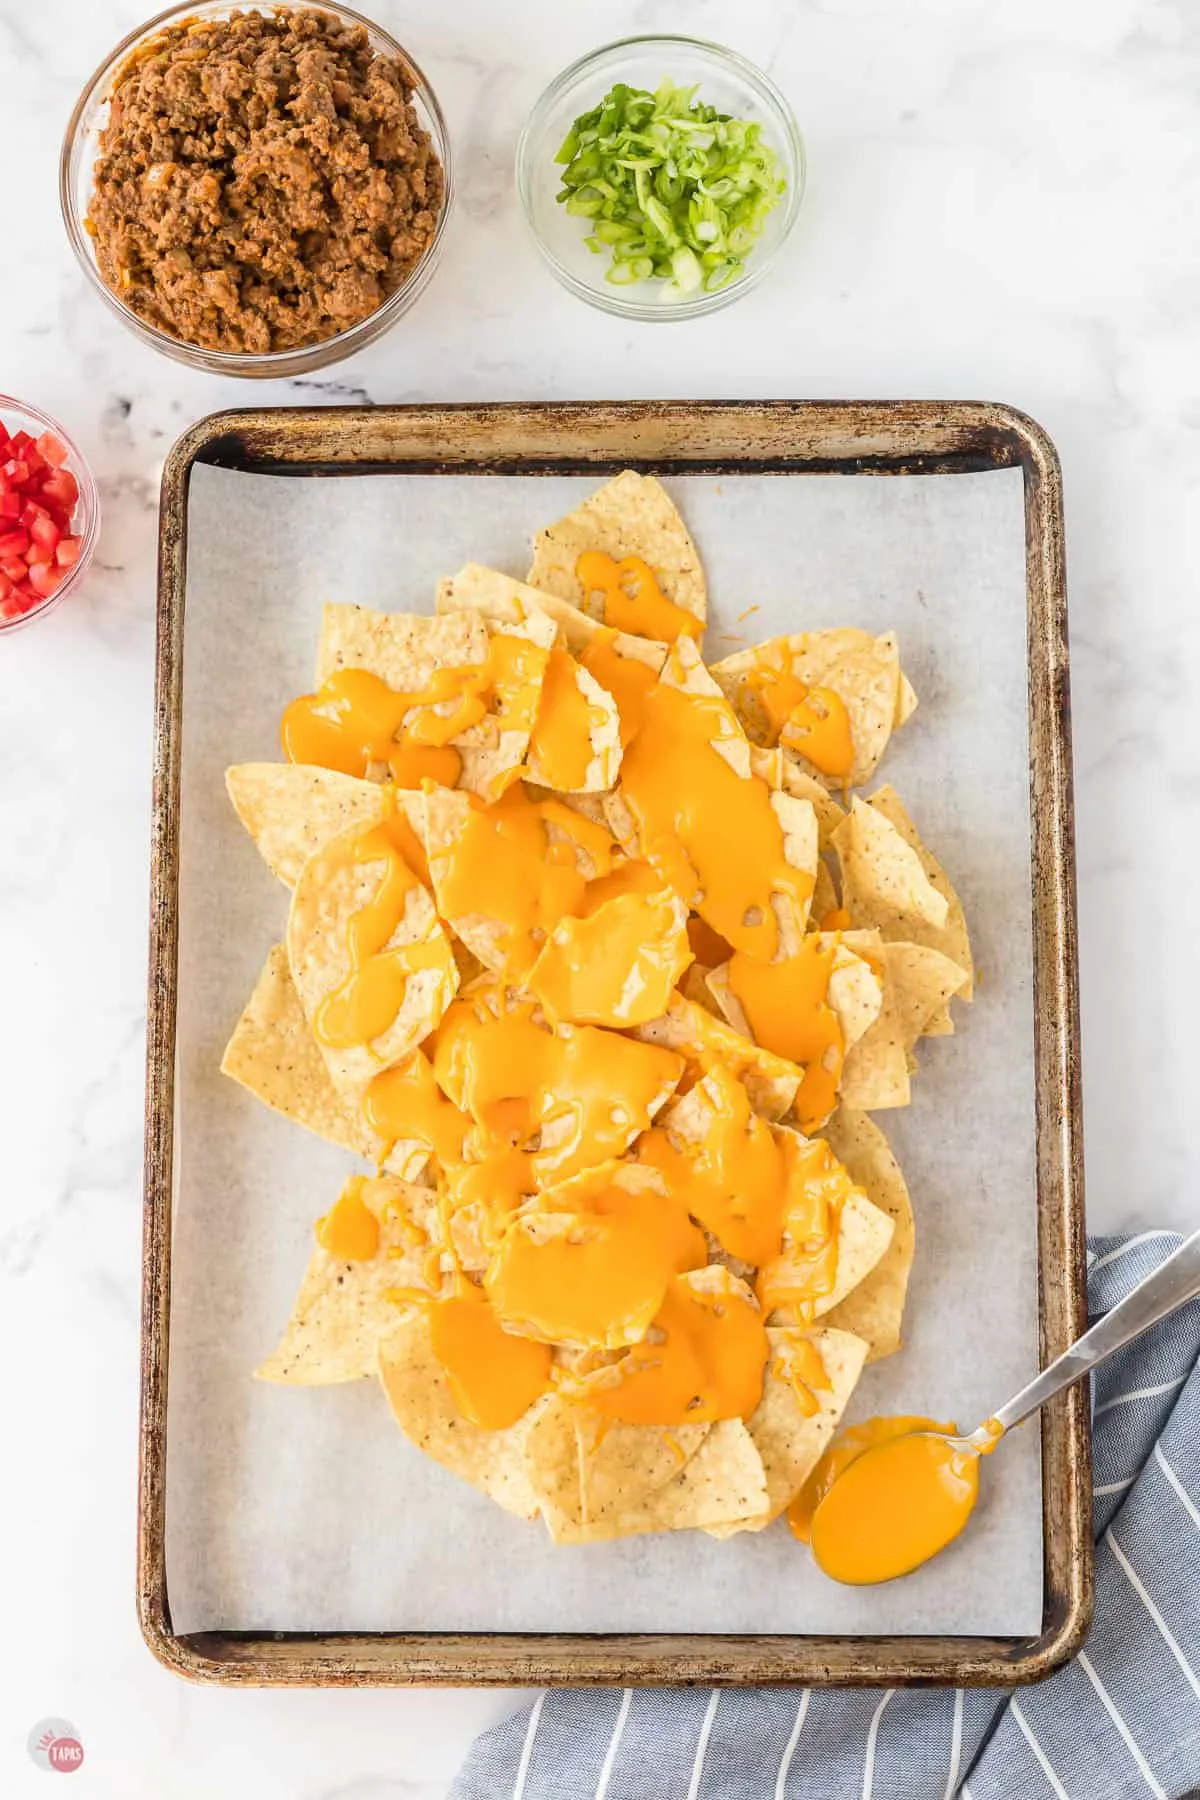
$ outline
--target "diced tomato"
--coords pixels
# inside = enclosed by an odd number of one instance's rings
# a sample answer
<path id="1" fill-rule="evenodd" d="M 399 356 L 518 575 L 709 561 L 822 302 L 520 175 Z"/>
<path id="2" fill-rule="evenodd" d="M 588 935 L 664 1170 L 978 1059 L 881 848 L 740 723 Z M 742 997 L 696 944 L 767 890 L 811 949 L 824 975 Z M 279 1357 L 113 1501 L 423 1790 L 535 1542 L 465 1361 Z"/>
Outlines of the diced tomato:
<path id="1" fill-rule="evenodd" d="M 0 422 L 0 621 L 10 621 L 43 604 L 59 587 L 80 559 L 83 538 L 70 530 L 79 500 L 79 483 L 67 467 L 68 446 L 51 430 L 35 438 L 25 430 L 10 431 Z"/>
<path id="2" fill-rule="evenodd" d="M 35 593 L 44 598 L 54 592 L 62 578 L 61 572 L 52 565 L 36 564 L 29 569 L 28 580 Z"/>
<path id="3" fill-rule="evenodd" d="M 67 448 L 55 434 L 46 431 L 36 441 L 38 450 L 47 463 L 59 469 L 66 463 L 68 456 Z"/>
<path id="4" fill-rule="evenodd" d="M 28 527 L 31 538 L 35 544 L 43 548 L 52 556 L 63 534 L 61 528 L 48 513 L 39 512 L 38 516 L 32 519 Z"/>
<path id="5" fill-rule="evenodd" d="M 46 596 L 38 593 L 27 579 L 18 584 L 5 581 L 0 591 L 0 618 L 8 618 L 19 617 L 39 604 Z"/>
<path id="6" fill-rule="evenodd" d="M 48 599 L 63 577 L 63 572 L 55 567 L 53 563 L 34 563 L 29 574 L 29 584 L 40 599 Z"/>
<path id="7" fill-rule="evenodd" d="M 38 498 L 46 505 L 61 508 L 69 518 L 78 501 L 78 483 L 70 471 L 64 468 L 57 468 L 42 482 Z"/>

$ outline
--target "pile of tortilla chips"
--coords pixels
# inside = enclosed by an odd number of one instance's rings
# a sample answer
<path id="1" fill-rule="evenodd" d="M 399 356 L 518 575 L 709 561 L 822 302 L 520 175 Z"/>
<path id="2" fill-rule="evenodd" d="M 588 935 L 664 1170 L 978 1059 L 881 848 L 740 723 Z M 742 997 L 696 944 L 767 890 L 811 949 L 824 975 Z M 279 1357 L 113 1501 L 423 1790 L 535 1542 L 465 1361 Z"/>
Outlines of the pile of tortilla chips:
<path id="1" fill-rule="evenodd" d="M 692 1527 L 720 1536 L 762 1528 L 782 1514 L 826 1447 L 865 1363 L 896 1352 L 915 1236 L 908 1188 L 872 1113 L 908 1103 L 920 1037 L 954 1032 L 950 1001 L 972 998 L 967 924 L 954 890 L 891 786 L 860 794 L 917 704 L 894 639 L 851 628 L 787 635 L 706 665 L 700 650 L 708 604 L 703 564 L 674 504 L 656 480 L 626 471 L 538 536 L 526 582 L 472 563 L 439 585 L 432 615 L 326 607 L 303 737 L 283 728 L 290 761 L 230 768 L 229 797 L 269 867 L 291 892 L 286 925 L 229 1040 L 221 1068 L 256 1097 L 365 1164 L 331 1200 L 280 1344 L 257 1373 L 270 1381 L 322 1385 L 378 1375 L 399 1427 L 429 1456 L 564 1543 Z M 554 1294 L 532 1324 L 509 1305 L 514 1248 L 574 1239 L 596 1183 L 631 1207 L 671 1203 L 671 1177 L 732 1112 L 781 1156 L 819 1158 L 829 1195 L 803 1227 L 791 1211 L 766 1256 L 732 1192 L 720 1211 L 682 1217 L 692 1252 L 662 1282 L 761 1313 L 766 1353 L 761 1382 L 731 1417 L 696 1397 L 696 1418 L 640 1424 L 604 1414 L 588 1397 L 665 1341 L 653 1307 L 582 1339 L 543 1318 L 586 1313 L 586 1294 Z M 467 1301 L 469 1326 L 529 1340 L 519 1368 L 533 1396 L 516 1417 L 484 1419 L 440 1345 L 438 1307 Z M 678 720 L 722 760 L 711 772 L 722 818 L 690 817 L 648 744 L 649 719 Z M 777 857 L 763 904 L 741 906 L 742 833 L 755 829 Z M 471 1046 L 494 1046 L 485 1076 Z M 353 985 L 372 956 L 374 988 Z"/>

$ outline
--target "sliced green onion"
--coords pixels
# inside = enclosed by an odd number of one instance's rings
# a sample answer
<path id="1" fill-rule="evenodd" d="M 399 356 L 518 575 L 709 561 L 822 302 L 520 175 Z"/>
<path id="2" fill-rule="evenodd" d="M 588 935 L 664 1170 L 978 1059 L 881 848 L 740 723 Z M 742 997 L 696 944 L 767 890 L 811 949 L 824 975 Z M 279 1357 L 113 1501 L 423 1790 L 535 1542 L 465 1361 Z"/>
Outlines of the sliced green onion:
<path id="1" fill-rule="evenodd" d="M 704 292 L 715 292 L 726 286 L 742 271 L 743 265 L 738 259 L 727 258 L 705 272 L 703 279 Z"/>
<path id="2" fill-rule="evenodd" d="M 562 169 L 558 200 L 570 214 L 589 221 L 588 248 L 612 255 L 605 279 L 620 287 L 655 278 L 666 283 L 661 296 L 670 302 L 721 289 L 740 275 L 770 213 L 787 189 L 774 150 L 762 143 L 760 123 L 734 119 L 697 99 L 697 87 L 681 88 L 665 79 L 654 94 L 618 82 L 598 105 L 575 120 L 555 159 Z"/>
<path id="3" fill-rule="evenodd" d="M 633 224 L 604 219 L 597 226 L 594 235 L 603 243 L 610 245 L 631 241 L 638 236 L 637 228 Z"/>
<path id="4" fill-rule="evenodd" d="M 654 264 L 649 257 L 615 260 L 606 274 L 606 280 L 615 285 L 629 285 L 641 280 L 649 278 L 654 271 Z"/>

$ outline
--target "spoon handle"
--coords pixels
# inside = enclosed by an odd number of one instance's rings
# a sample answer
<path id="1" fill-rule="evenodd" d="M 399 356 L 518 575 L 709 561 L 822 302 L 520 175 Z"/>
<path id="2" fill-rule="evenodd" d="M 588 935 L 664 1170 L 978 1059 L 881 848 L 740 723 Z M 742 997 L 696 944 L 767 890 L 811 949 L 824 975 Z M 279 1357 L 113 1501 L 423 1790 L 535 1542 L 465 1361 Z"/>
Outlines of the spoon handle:
<path id="1" fill-rule="evenodd" d="M 1128 1295 L 996 1413 L 995 1419 L 1006 1430 L 1022 1421 L 1059 1392 L 1081 1378 L 1171 1312 L 1200 1293 L 1200 1230 L 1192 1234 L 1151 1274 L 1138 1284 Z"/>

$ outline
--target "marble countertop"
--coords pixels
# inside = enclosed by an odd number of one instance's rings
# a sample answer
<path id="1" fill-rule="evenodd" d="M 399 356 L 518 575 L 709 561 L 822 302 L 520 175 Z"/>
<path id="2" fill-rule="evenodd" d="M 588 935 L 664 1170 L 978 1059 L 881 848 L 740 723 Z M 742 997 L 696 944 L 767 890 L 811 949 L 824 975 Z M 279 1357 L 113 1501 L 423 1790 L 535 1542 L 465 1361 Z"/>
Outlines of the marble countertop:
<path id="1" fill-rule="evenodd" d="M 62 236 L 55 191 L 58 135 L 84 76 L 141 15 L 131 0 L 43 0 L 0 7 L 6 141 L 20 171 L 0 292 L 0 383 L 61 416 L 101 477 L 106 531 L 87 591 L 0 646 L 0 1120 L 0 1364 L 6 1371 L 6 1583 L 0 1785 L 7 1797 L 43 1793 L 25 1733 L 48 1714 L 73 1720 L 86 1747 L 79 1791 L 107 1800 L 435 1800 L 476 1729 L 514 1703 L 506 1693 L 223 1693 L 185 1687 L 150 1661 L 133 1619 L 133 1562 L 145 929 L 157 479 L 166 447 L 194 417 L 231 404 L 654 396 L 979 397 L 1015 402 L 1051 431 L 1065 466 L 1069 536 L 1090 1219 L 1094 1229 L 1180 1227 L 1197 1219 L 1188 1148 L 1200 1082 L 1200 941 L 1191 915 L 1200 860 L 1200 621 L 1193 590 L 1200 559 L 1200 249 L 1200 18 L 1186 0 L 906 0 L 743 0 L 735 9 L 714 0 L 542 0 L 374 1 L 370 9 L 412 47 L 442 96 L 458 156 L 458 202 L 441 271 L 410 319 L 373 349 L 319 377 L 267 386 L 224 382 L 184 370 L 140 347 L 84 287 Z M 811 183 L 799 226 L 776 273 L 755 295 L 709 321 L 648 329 L 599 316 L 555 286 L 522 233 L 510 176 L 516 131 L 546 78 L 578 53 L 621 32 L 676 29 L 728 40 L 770 70 L 792 99 L 808 139 Z"/>

